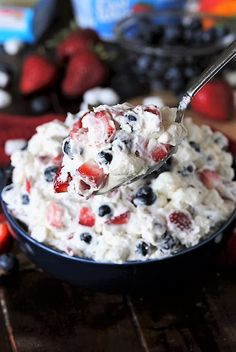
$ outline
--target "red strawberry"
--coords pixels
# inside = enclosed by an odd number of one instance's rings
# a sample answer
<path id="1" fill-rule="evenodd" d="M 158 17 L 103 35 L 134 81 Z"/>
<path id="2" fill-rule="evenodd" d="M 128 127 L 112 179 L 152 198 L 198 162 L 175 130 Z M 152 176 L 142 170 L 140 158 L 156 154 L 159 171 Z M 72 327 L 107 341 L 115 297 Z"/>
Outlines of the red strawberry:
<path id="1" fill-rule="evenodd" d="M 206 169 L 199 172 L 198 171 L 198 175 L 200 179 L 205 186 L 206 188 L 211 189 L 216 188 L 221 184 L 221 180 L 219 175 L 218 175 L 216 171 L 211 170 L 207 169 Z"/>
<path id="2" fill-rule="evenodd" d="M 83 164 L 78 168 L 78 172 L 83 181 L 90 186 L 93 187 L 97 188 L 103 184 L 106 178 L 106 176 L 103 172 L 103 169 L 99 167 L 97 163 L 93 161 L 90 161 Z"/>
<path id="3" fill-rule="evenodd" d="M 25 189 L 27 193 L 30 193 L 31 191 L 31 181 L 27 178 L 25 178 Z"/>
<path id="4" fill-rule="evenodd" d="M 87 51 L 90 47 L 99 42 L 99 38 L 97 34 L 94 30 L 87 28 L 85 29 L 78 29 L 68 35 L 59 45 L 57 49 L 57 54 L 60 59 L 63 59 L 68 58 L 72 56 L 76 53 L 80 51 L 80 52 L 85 50 Z"/>
<path id="5" fill-rule="evenodd" d="M 152 150 L 151 154 L 151 158 L 156 162 L 162 161 L 164 159 L 169 155 L 171 150 L 171 146 L 168 144 L 159 144 Z"/>
<path id="6" fill-rule="evenodd" d="M 90 209 L 86 207 L 82 207 L 80 210 L 79 215 L 79 224 L 86 226 L 87 226 L 91 227 L 95 225 L 95 217 L 91 210 L 92 209 Z"/>
<path id="7" fill-rule="evenodd" d="M 52 163 L 58 166 L 60 166 L 62 162 L 63 156 L 63 154 L 60 154 L 58 155 L 52 159 Z"/>
<path id="8" fill-rule="evenodd" d="M 106 221 L 107 224 L 120 225 L 128 223 L 130 216 L 130 212 L 128 211 L 124 213 L 117 216 Z"/>
<path id="9" fill-rule="evenodd" d="M 151 12 L 153 11 L 153 7 L 151 5 L 144 3 L 138 3 L 134 5 L 132 9 L 132 12 L 135 13 L 140 13 Z"/>
<path id="10" fill-rule="evenodd" d="M 69 172 L 66 181 L 62 181 L 60 180 L 61 170 L 63 168 L 59 167 L 57 171 L 56 175 L 53 182 L 54 190 L 56 193 L 60 193 L 67 192 L 68 187 L 70 182 L 71 182 L 72 178 L 72 177 Z"/>
<path id="11" fill-rule="evenodd" d="M 144 110 L 145 111 L 149 112 L 158 116 L 160 116 L 160 110 L 154 106 L 150 107 L 145 107 Z"/>
<path id="12" fill-rule="evenodd" d="M 192 222 L 190 218 L 186 213 L 179 211 L 176 210 L 169 214 L 169 219 L 168 219 L 170 223 L 182 231 L 188 230 L 191 229 L 192 225 Z"/>
<path id="13" fill-rule="evenodd" d="M 52 226 L 59 229 L 63 227 L 63 220 L 62 222 L 64 212 L 63 208 L 56 203 L 54 203 L 52 202 L 49 206 L 47 210 L 47 214 L 46 215 L 48 223 Z"/>
<path id="14" fill-rule="evenodd" d="M 229 118 L 233 111 L 234 104 L 233 101 L 233 90 L 226 81 L 213 81 L 206 84 L 196 95 L 192 100 L 192 108 L 197 112 L 211 119 L 218 120 L 225 120 Z"/>
<path id="15" fill-rule="evenodd" d="M 63 93 L 67 96 L 75 97 L 83 94 L 87 90 L 96 86 L 99 86 L 103 84 L 107 77 L 107 68 L 105 65 L 95 53 L 88 51 L 83 51 L 85 52 L 80 52 L 74 55 L 69 62 L 66 73 L 64 79 L 62 83 L 62 89 Z"/>
<path id="16" fill-rule="evenodd" d="M 103 124 L 105 128 L 104 128 L 106 136 L 105 136 L 104 140 L 106 141 L 110 138 L 112 137 L 115 132 L 115 126 L 113 121 L 111 117 L 112 116 L 109 116 L 107 111 L 103 110 L 95 113 L 95 118 L 101 120 Z"/>
<path id="17" fill-rule="evenodd" d="M 11 238 L 11 237 L 7 224 L 7 222 L 4 222 L 0 223 L 0 254 L 5 253 L 8 249 L 10 244 Z"/>
<path id="18" fill-rule="evenodd" d="M 57 72 L 56 66 L 50 61 L 45 57 L 38 54 L 30 54 L 25 60 L 23 64 L 21 76 L 20 81 L 20 89 L 23 94 L 29 94 L 34 93 L 44 88 L 46 88 L 53 84 L 56 78 Z"/>

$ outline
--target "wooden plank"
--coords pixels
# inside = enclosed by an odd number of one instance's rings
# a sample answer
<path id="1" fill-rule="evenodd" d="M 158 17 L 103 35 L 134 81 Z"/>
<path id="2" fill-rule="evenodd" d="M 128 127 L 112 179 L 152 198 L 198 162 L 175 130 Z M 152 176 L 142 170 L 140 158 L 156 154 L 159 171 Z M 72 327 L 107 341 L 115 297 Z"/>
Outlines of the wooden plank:
<path id="1" fill-rule="evenodd" d="M 174 352 L 180 351 L 207 352 L 211 351 L 218 352 L 232 352 L 236 350 L 236 303 L 235 299 L 236 291 L 236 282 L 225 282 L 223 278 L 220 287 L 217 274 L 211 274 L 209 281 L 203 290 L 200 285 L 193 287 L 184 287 L 172 292 L 158 292 L 150 297 L 136 298 L 131 298 L 131 303 L 145 340 L 148 350 L 152 352 Z"/>
<path id="2" fill-rule="evenodd" d="M 3 290 L 4 289 L 0 287 L 0 351 L 3 352 L 9 352 L 13 351 L 11 350 L 9 341 L 8 334 L 6 326 L 6 322 L 5 320 L 3 308 L 4 308 L 4 299 L 2 294 Z"/>
<path id="3" fill-rule="evenodd" d="M 127 351 L 144 352 L 138 335 L 132 321 L 129 309 L 125 300 L 122 296 L 109 295 L 84 292 L 52 278 L 44 273 L 28 271 L 20 273 L 20 278 L 18 282 L 9 286 L 7 290 L 7 304 L 9 311 L 10 318 L 14 331 L 14 335 L 20 352 L 43 352 L 47 351 L 54 352 L 59 352 L 63 351 L 70 352 L 80 351 L 93 352 L 114 352 Z"/>

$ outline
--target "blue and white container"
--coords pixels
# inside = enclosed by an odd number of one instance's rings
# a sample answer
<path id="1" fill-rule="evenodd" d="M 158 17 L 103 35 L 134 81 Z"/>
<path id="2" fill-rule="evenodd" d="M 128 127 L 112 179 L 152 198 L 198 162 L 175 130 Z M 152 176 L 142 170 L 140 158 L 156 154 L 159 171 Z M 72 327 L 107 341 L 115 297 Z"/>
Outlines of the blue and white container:
<path id="1" fill-rule="evenodd" d="M 134 5 L 138 3 L 144 3 L 148 4 L 152 6 L 157 10 L 181 10 L 185 6 L 186 0 L 138 0 L 140 1 L 134 0 L 72 0 L 76 20 L 78 25 L 83 28 L 88 27 L 95 29 L 104 40 L 114 40 L 114 30 L 116 23 L 122 19 L 130 14 Z"/>

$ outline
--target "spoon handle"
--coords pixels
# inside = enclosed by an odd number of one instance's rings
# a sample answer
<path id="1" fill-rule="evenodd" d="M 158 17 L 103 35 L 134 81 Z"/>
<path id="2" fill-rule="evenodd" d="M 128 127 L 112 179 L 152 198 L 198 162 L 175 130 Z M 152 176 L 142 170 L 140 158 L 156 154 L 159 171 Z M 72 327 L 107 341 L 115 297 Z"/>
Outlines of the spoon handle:
<path id="1" fill-rule="evenodd" d="M 234 41 L 231 45 L 220 54 L 215 61 L 204 70 L 193 82 L 191 86 L 184 95 L 180 101 L 178 110 L 183 113 L 185 109 L 186 109 L 192 98 L 204 85 L 230 61 L 236 56 L 236 41 Z M 183 114 L 180 113 L 180 114 L 179 118 L 177 117 L 181 121 Z"/>

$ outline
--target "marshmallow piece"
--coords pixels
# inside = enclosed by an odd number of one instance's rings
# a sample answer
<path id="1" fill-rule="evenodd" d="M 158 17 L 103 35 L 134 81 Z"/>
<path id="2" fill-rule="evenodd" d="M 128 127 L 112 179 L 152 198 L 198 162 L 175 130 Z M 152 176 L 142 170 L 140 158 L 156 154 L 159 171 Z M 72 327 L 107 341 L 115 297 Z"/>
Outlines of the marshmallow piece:
<path id="1" fill-rule="evenodd" d="M 102 88 L 98 87 L 96 87 L 91 89 L 90 89 L 85 92 L 83 96 L 83 101 L 87 103 L 87 104 L 94 105 L 98 105 L 99 103 L 99 95 Z"/>
<path id="2" fill-rule="evenodd" d="M 0 109 L 6 108 L 7 107 L 11 104 L 12 100 L 12 99 L 11 95 L 7 92 L 1 89 L 0 90 Z"/>
<path id="3" fill-rule="evenodd" d="M 162 98 L 157 96 L 149 96 L 143 99 L 143 104 L 146 105 L 151 105 L 151 104 L 155 105 L 160 108 L 165 106 L 164 102 Z"/>
<path id="4" fill-rule="evenodd" d="M 10 79 L 9 75 L 5 72 L 4 71 L 0 71 L 0 88 L 5 88 L 8 84 Z"/>
<path id="5" fill-rule="evenodd" d="M 103 104 L 109 105 L 113 105 L 118 104 L 119 100 L 119 96 L 117 94 L 113 89 L 109 88 L 103 88 L 105 89 L 101 89 L 98 98 L 99 96 L 99 102 Z"/>
<path id="6" fill-rule="evenodd" d="M 5 41 L 3 45 L 3 47 L 5 51 L 8 55 L 12 55 L 13 56 L 19 53 L 19 52 L 22 48 L 24 44 L 23 43 L 23 42 L 17 39 L 10 39 L 6 41 Z"/>
<path id="7" fill-rule="evenodd" d="M 5 142 L 4 151 L 5 149 L 5 154 L 10 156 L 11 155 L 16 151 L 19 150 L 21 150 L 26 146 L 27 142 L 25 139 L 11 139 L 13 140 L 8 140 Z"/>

